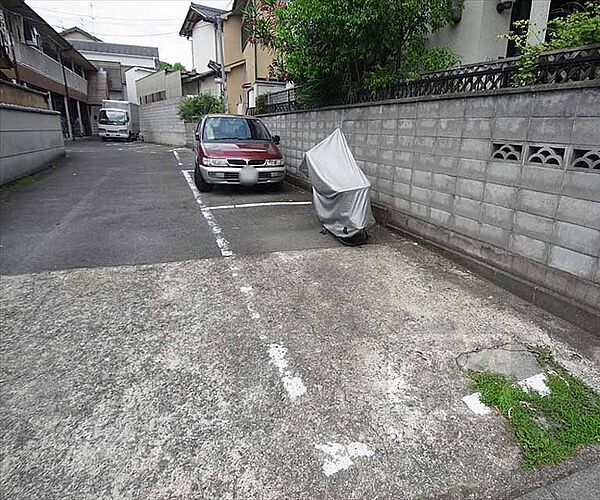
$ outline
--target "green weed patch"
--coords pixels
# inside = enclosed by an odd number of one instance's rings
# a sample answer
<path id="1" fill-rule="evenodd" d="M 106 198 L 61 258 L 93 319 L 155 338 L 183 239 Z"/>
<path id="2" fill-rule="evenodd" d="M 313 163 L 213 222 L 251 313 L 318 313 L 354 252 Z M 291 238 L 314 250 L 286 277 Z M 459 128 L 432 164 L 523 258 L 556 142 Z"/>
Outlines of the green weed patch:
<path id="1" fill-rule="evenodd" d="M 529 467 L 560 462 L 574 455 L 578 447 L 600 442 L 600 395 L 595 392 L 553 360 L 546 351 L 540 350 L 536 353 L 546 377 L 546 384 L 551 391 L 550 395 L 542 396 L 534 391 L 526 391 L 514 382 L 499 374 L 488 372 L 467 371 L 467 375 L 473 380 L 472 388 L 481 394 L 480 400 L 489 407 L 497 409 L 513 426 L 516 439 L 524 450 L 524 466 Z"/>

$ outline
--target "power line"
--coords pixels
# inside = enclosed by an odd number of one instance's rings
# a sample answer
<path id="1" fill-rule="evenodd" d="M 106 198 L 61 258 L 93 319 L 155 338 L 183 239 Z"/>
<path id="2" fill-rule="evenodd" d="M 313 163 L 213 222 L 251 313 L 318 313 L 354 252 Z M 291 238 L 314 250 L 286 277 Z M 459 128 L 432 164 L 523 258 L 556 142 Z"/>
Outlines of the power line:
<path id="1" fill-rule="evenodd" d="M 127 34 L 113 33 L 109 34 L 103 33 L 98 33 L 94 32 L 95 36 L 114 37 L 125 37 L 129 38 L 130 37 L 134 38 L 139 37 L 145 37 L 162 36 L 178 34 L 178 30 L 173 32 L 158 33 L 138 34 Z M 62 30 L 63 26 L 52 24 L 53 27 L 58 28 Z"/>

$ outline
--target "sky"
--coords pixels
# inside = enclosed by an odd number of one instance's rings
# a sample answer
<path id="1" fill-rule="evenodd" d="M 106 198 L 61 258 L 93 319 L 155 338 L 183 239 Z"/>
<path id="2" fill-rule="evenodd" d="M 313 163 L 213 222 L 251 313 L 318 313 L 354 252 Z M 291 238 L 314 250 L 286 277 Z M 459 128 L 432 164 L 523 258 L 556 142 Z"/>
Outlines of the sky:
<path id="1" fill-rule="evenodd" d="M 64 29 L 76 26 L 107 42 L 158 47 L 160 59 L 169 63 L 182 62 L 186 68 L 191 69 L 191 42 L 178 34 L 190 4 L 190 0 L 25 0 L 27 4 L 59 32 Z M 195 3 L 223 9 L 227 9 L 232 2 L 231 0 L 195 0 Z"/>

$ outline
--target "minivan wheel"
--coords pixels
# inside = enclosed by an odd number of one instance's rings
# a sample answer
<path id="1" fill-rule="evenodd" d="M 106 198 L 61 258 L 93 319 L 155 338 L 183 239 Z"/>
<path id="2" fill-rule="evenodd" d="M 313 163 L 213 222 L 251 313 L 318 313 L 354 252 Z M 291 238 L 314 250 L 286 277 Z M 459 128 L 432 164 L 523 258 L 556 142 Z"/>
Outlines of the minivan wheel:
<path id="1" fill-rule="evenodd" d="M 200 192 L 208 192 L 212 190 L 214 186 L 204 181 L 201 174 L 200 170 L 198 166 L 196 166 L 194 170 L 194 181 L 196 186 Z"/>

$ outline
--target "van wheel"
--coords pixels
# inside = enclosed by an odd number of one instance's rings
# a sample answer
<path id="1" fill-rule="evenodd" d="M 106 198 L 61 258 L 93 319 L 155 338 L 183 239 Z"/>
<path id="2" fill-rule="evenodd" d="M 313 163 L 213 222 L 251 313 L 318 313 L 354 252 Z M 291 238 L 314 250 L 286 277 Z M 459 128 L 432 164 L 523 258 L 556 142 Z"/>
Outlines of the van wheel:
<path id="1" fill-rule="evenodd" d="M 196 166 L 194 172 L 194 181 L 196 186 L 200 192 L 208 192 L 212 190 L 214 186 L 204 181 L 201 174 L 200 170 L 198 166 Z"/>

